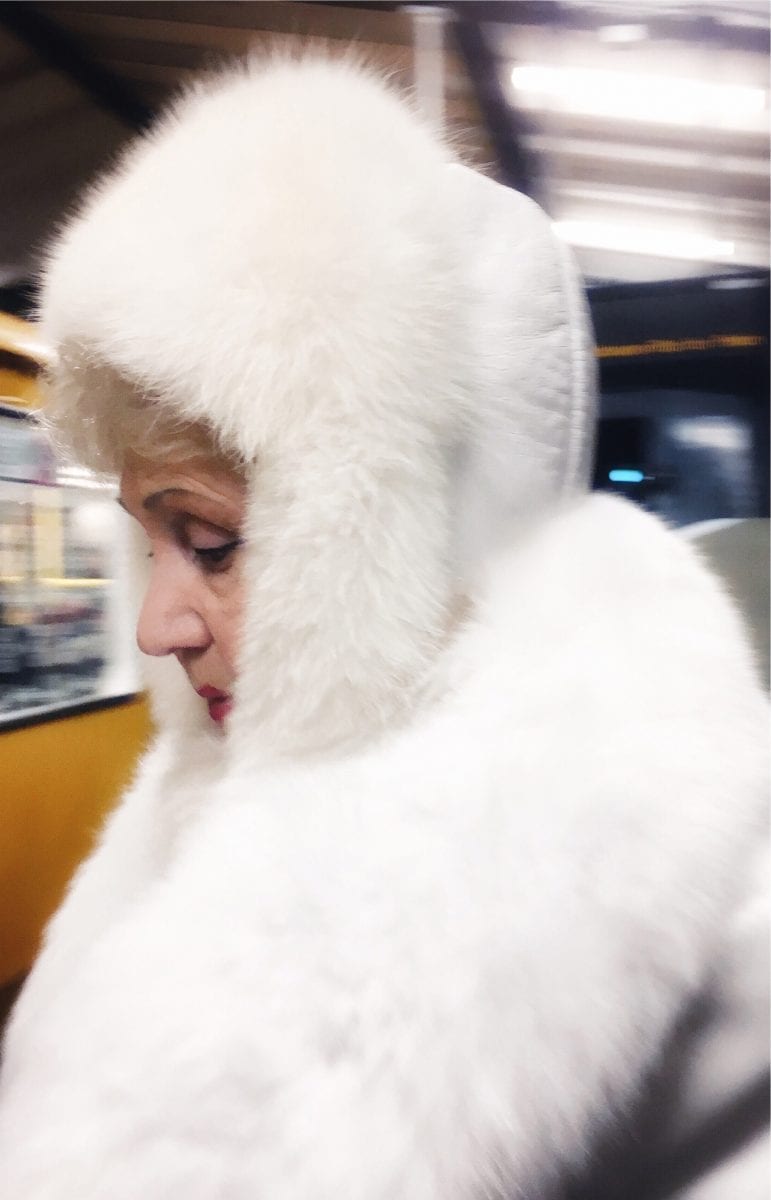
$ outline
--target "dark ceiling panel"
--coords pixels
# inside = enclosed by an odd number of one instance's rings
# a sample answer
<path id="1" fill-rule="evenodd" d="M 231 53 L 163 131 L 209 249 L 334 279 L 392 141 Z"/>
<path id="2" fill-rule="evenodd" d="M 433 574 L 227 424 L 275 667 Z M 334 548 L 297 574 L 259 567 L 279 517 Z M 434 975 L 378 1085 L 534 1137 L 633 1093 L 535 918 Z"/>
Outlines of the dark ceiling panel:
<path id="1" fill-rule="evenodd" d="M 78 40 L 45 14 L 31 5 L 17 1 L 16 3 L 0 3 L 0 25 L 34 52 L 42 62 L 70 78 L 98 104 L 111 112 L 133 128 L 142 128 L 150 123 L 153 114 L 120 80 L 115 78 L 84 50 Z"/>
<path id="2" fill-rule="evenodd" d="M 140 21 L 147 26 L 157 23 L 169 26 L 202 26 L 217 30 L 254 30 L 354 41 L 361 40 L 399 45 L 410 48 L 413 41 L 412 19 L 404 12 L 363 10 L 352 7 L 306 3 L 274 3 L 267 0 L 257 3 L 212 2 L 200 0 L 190 3 L 160 0 L 134 3 L 111 3 L 100 0 L 85 2 L 73 0 L 45 0 L 36 6 L 58 20 L 65 13 L 97 17 L 104 15 L 117 19 Z"/>

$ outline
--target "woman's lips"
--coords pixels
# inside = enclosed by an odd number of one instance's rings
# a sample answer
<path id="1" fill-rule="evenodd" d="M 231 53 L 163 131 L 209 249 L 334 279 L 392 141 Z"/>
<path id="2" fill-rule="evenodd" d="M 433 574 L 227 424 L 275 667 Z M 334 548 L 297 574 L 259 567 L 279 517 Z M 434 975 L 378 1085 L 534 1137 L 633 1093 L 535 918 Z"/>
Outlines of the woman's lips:
<path id="1" fill-rule="evenodd" d="M 207 701 L 209 713 L 212 720 L 219 724 L 223 723 L 232 708 L 232 700 L 231 696 L 213 687 L 207 685 L 196 690 L 198 695 Z"/>

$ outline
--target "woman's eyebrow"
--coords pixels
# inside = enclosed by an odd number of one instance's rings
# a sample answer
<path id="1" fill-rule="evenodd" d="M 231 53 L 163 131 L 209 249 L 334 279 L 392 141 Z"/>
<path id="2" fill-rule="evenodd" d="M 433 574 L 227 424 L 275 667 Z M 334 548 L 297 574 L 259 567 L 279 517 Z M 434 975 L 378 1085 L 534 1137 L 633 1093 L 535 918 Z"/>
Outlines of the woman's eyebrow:
<path id="1" fill-rule="evenodd" d="M 142 502 L 142 508 L 151 512 L 161 504 L 166 497 L 180 495 L 189 495 L 191 494 L 187 489 L 178 487 L 172 487 L 161 490 L 146 497 Z"/>
<path id="2" fill-rule="evenodd" d="M 156 515 L 160 509 L 163 517 L 164 502 L 169 498 L 174 499 L 180 497 L 186 498 L 186 505 L 192 505 L 190 512 L 193 516 L 200 505 L 198 519 L 221 528 L 240 527 L 243 517 L 232 510 L 230 506 L 213 497 L 202 496 L 183 487 L 169 487 L 150 494 L 141 501 L 141 509 Z M 134 514 L 120 495 L 115 498 L 120 507 L 130 515 Z M 176 511 L 173 505 L 170 505 L 166 516 L 174 515 Z M 216 511 L 218 515 L 211 515 Z"/>
<path id="3" fill-rule="evenodd" d="M 185 488 L 174 487 L 161 490 L 146 497 L 142 502 L 142 508 L 148 511 L 153 511 L 156 507 L 163 502 L 164 498 L 170 495 L 188 495 L 190 494 Z M 130 514 L 129 508 L 119 495 L 116 499 L 117 504 L 125 511 Z"/>

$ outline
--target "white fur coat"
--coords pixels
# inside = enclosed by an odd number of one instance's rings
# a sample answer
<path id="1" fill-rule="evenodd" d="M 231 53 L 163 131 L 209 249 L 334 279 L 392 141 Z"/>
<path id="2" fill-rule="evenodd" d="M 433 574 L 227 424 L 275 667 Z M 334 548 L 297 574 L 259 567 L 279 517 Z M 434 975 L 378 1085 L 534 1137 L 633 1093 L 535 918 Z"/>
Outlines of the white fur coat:
<path id="1" fill-rule="evenodd" d="M 644 1078 L 716 958 L 761 825 L 765 796 L 765 708 L 734 610 L 691 549 L 633 506 L 583 494 L 591 413 L 591 359 L 577 283 L 543 216 L 528 202 L 466 171 L 388 91 L 350 67 L 294 63 L 193 95 L 97 189 L 55 247 L 45 281 L 42 318 L 59 357 L 52 403 L 82 451 L 109 444 L 114 414 L 137 396 L 186 419 L 203 420 L 252 466 L 247 526 L 250 593 L 235 710 L 227 739 L 216 739 L 176 664 L 153 683 L 161 734 L 54 922 L 9 1027 L 0 1090 L 0 1197 L 10 1200 L 460 1200 L 492 1195 L 544 1200 L 566 1172 L 581 1174 L 601 1133 L 626 1119 Z"/>
<path id="2" fill-rule="evenodd" d="M 723 922 L 740 895 L 762 808 L 764 712 L 731 608 L 688 549 L 644 515 L 617 501 L 593 497 L 547 519 L 514 551 L 500 558 L 446 664 L 450 690 L 428 715 L 373 750 L 306 769 L 297 765 L 207 779 L 207 748 L 187 780 L 163 784 L 166 748 L 159 745 L 51 928 L 49 942 L 19 1007 L 7 1046 L 0 1125 L 0 1195 L 27 1199 L 290 1200 L 452 1200 L 483 1195 L 543 1197 L 561 1168 L 581 1165 L 607 1121 L 620 1120 L 675 1021 L 703 983 L 719 948 Z"/>

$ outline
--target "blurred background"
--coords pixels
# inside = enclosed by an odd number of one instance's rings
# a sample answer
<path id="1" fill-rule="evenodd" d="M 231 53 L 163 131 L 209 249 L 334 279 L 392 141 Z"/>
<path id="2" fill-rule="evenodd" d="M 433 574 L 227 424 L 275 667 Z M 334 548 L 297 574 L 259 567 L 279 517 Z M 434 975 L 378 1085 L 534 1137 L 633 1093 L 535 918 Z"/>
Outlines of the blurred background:
<path id="1" fill-rule="evenodd" d="M 584 275 L 596 336 L 602 400 L 593 486 L 627 495 L 700 543 L 735 592 L 754 637 L 760 673 L 768 680 L 769 7 L 767 0 L 725 0 L 721 3 L 564 0 L 438 4 L 62 0 L 34 3 L 0 3 L 0 769 L 3 804 L 0 844 L 0 1021 L 34 955 L 41 929 L 137 759 L 151 727 L 139 684 L 122 561 L 123 533 L 113 492 L 82 470 L 57 464 L 34 419 L 38 374 L 49 354 L 34 325 L 35 277 L 46 242 L 83 187 L 155 116 L 179 84 L 245 55 L 318 48 L 355 49 L 414 92 L 424 111 L 445 123 L 467 161 L 538 200 L 573 247 Z"/>

